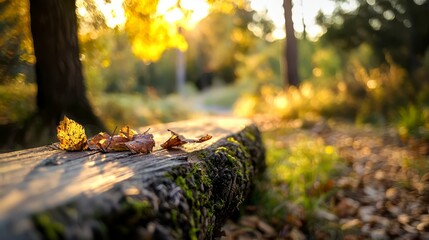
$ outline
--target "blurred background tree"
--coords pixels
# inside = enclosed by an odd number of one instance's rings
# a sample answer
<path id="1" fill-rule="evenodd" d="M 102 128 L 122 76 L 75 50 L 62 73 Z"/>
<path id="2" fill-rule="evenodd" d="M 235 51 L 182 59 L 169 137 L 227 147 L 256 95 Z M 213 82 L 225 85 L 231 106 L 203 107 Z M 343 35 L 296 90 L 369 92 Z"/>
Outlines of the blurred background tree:
<path id="1" fill-rule="evenodd" d="M 405 0 L 358 0 L 356 9 L 352 11 L 346 11 L 341 7 L 341 3 L 346 1 L 339 1 L 338 7 L 333 14 L 329 16 L 321 13 L 318 17 L 318 22 L 327 29 L 322 39 L 330 44 L 335 44 L 344 49 L 352 49 L 360 47 L 363 44 L 368 44 L 372 50 L 374 60 L 376 64 L 387 63 L 390 56 L 397 65 L 405 68 L 410 77 L 422 66 L 425 54 L 427 52 L 429 44 L 429 29 L 427 25 L 429 8 L 429 2 L 422 0 L 411 1 Z"/>
<path id="2" fill-rule="evenodd" d="M 352 75 L 345 75 L 343 79 L 347 81 L 350 94 L 358 98 L 366 98 L 369 106 L 370 101 L 373 107 L 365 106 L 359 110 L 358 119 L 385 119 L 392 119 L 398 115 L 397 109 L 409 104 L 426 105 L 427 101 L 426 94 L 428 83 L 427 61 L 429 41 L 429 29 L 425 23 L 429 20 L 429 2 L 424 0 L 405 1 L 375 0 L 355 1 L 355 6 L 352 10 L 343 8 L 351 1 L 335 1 L 337 6 L 334 12 L 329 15 L 320 13 L 318 17 L 318 23 L 325 28 L 326 32 L 321 39 L 326 45 L 335 45 L 340 49 L 353 55 L 342 55 L 345 63 L 353 63 L 342 68 L 355 69 L 348 72 Z M 371 112 L 377 113 L 373 116 L 368 118 Z M 391 75 L 382 81 L 384 75 Z M 394 77 L 392 71 L 397 71 Z M 362 84 L 349 84 L 354 82 Z"/>
<path id="3" fill-rule="evenodd" d="M 292 0 L 284 0 L 283 4 L 285 19 L 286 42 L 285 49 L 285 67 L 286 73 L 284 77 L 286 86 L 292 86 L 299 87 L 298 62 L 298 53 L 297 40 L 296 40 L 292 17 Z"/>
<path id="4" fill-rule="evenodd" d="M 37 117 L 42 121 L 37 125 L 33 119 L 29 125 L 38 131 L 41 129 L 48 129 L 47 131 L 55 133 L 55 127 L 65 114 L 66 115 L 86 125 L 87 129 L 102 128 L 102 124 L 98 118 L 93 112 L 86 95 L 86 91 L 80 58 L 80 52 L 78 40 L 77 20 L 76 11 L 76 0 L 61 1 L 51 0 L 30 0 L 30 14 L 31 30 L 36 61 L 35 66 L 37 89 Z"/>

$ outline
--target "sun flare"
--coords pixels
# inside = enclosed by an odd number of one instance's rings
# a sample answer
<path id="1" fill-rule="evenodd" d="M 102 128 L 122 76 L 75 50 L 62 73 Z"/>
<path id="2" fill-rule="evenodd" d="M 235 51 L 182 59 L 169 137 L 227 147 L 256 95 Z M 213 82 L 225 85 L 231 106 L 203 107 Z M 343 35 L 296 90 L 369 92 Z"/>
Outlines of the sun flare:
<path id="1" fill-rule="evenodd" d="M 159 0 L 157 7 L 156 15 L 161 17 L 167 22 L 176 27 L 179 26 L 188 29 L 195 27 L 195 25 L 209 14 L 211 6 L 206 0 Z M 323 33 L 323 29 L 315 23 L 315 17 L 319 11 L 330 14 L 335 7 L 334 3 L 327 0 L 319 1 L 302 0 L 296 2 L 293 9 L 294 25 L 296 31 L 302 33 L 305 22 L 307 34 L 311 37 L 315 38 Z M 273 34 L 273 39 L 281 39 L 285 37 L 284 26 L 284 20 L 282 4 L 282 0 L 273 0 L 269 1 L 261 0 L 250 0 L 250 8 L 263 15 L 266 14 L 268 19 L 272 20 L 275 26 Z M 120 27 L 124 27 L 126 20 L 126 14 L 123 7 L 124 0 L 112 0 L 108 1 L 102 0 L 94 0 L 95 4 L 103 15 L 106 21 L 106 25 L 111 28 Z M 84 17 L 89 13 L 83 6 L 84 0 L 77 0 L 77 10 L 78 14 Z M 355 9 L 354 4 L 345 9 Z M 180 1 L 180 6 L 177 5 Z"/>
<path id="2" fill-rule="evenodd" d="M 157 6 L 157 11 L 156 15 L 164 18 L 164 20 L 173 25 L 180 25 L 185 28 L 191 28 L 208 15 L 210 8 L 210 6 L 206 0 L 180 0 L 180 6 L 178 6 L 177 0 L 160 0 Z M 94 0 L 95 4 L 106 20 L 106 25 L 110 28 L 123 27 L 126 21 L 126 15 L 123 6 L 124 0 L 111 0 L 109 3 L 104 0 Z M 84 7 L 83 0 L 79 0 L 77 3 L 77 12 L 80 16 L 84 17 L 88 14 L 88 10 Z"/>

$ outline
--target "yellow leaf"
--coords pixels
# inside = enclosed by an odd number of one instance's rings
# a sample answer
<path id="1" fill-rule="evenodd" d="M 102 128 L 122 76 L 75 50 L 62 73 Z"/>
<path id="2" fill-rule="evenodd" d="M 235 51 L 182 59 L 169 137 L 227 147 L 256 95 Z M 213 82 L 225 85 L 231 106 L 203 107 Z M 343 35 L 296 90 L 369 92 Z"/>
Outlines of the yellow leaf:
<path id="1" fill-rule="evenodd" d="M 59 124 L 57 127 L 57 136 L 60 143 L 60 148 L 67 151 L 82 151 L 88 148 L 87 138 L 83 126 L 76 122 L 70 119 L 65 116 L 63 120 Z"/>
<path id="2" fill-rule="evenodd" d="M 137 132 L 129 127 L 130 126 L 125 126 L 121 128 L 119 135 L 124 138 L 128 140 L 132 140 L 133 137 L 136 133 L 137 135 Z"/>

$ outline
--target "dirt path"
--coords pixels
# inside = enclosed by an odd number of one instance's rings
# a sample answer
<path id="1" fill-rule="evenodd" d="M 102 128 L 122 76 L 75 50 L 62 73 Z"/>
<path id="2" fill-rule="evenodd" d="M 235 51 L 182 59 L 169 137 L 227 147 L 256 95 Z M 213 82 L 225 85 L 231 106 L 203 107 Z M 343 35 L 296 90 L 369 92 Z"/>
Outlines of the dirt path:
<path id="1" fill-rule="evenodd" d="M 277 137 L 288 146 L 288 142 L 293 141 L 295 134 L 306 134 L 313 137 L 321 137 L 327 145 L 332 145 L 337 149 L 341 158 L 346 163 L 341 175 L 333 180 L 334 194 L 325 200 L 328 205 L 327 209 L 321 209 L 315 219 L 311 232 L 308 231 L 308 219 L 286 219 L 284 223 L 279 224 L 273 223 L 261 216 L 245 214 L 236 222 L 230 222 L 224 226 L 225 235 L 224 239 L 429 239 L 429 157 L 421 154 L 427 146 L 417 145 L 412 147 L 401 142 L 393 129 L 378 129 L 370 127 L 355 127 L 350 124 L 320 122 L 307 129 L 297 128 L 295 133 Z"/>

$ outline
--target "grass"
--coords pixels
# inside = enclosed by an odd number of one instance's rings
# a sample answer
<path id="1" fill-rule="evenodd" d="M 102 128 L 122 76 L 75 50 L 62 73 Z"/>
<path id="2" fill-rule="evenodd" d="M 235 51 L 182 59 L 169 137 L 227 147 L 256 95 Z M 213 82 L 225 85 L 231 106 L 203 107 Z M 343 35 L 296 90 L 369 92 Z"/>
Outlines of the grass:
<path id="1" fill-rule="evenodd" d="M 335 192 L 333 185 L 333 179 L 339 171 L 342 165 L 336 148 L 325 144 L 322 139 L 305 134 L 300 133 L 290 139 L 290 143 L 284 141 L 281 136 L 291 135 L 295 134 L 293 129 L 277 129 L 276 131 L 264 133 L 264 138 L 267 148 L 267 167 L 264 180 L 257 183 L 256 191 L 252 198 L 252 204 L 259 206 L 258 211 L 258 215 L 262 216 L 268 221 L 274 224 L 285 223 L 292 224 L 305 220 L 309 234 L 317 228 L 321 228 L 320 224 L 323 220 L 318 219 L 321 211 L 328 208 L 329 203 L 325 200 Z M 328 232 L 333 230 L 328 221 L 325 221 L 325 227 Z M 316 218 L 318 226 L 315 226 Z M 334 230 L 333 235 L 338 234 Z M 279 135 L 279 131 L 284 133 Z"/>
<path id="2" fill-rule="evenodd" d="M 214 106 L 226 108 L 231 108 L 239 97 L 240 97 L 242 91 L 242 87 L 237 84 L 233 85 L 216 87 L 214 87 L 207 91 L 202 94 L 204 104 L 208 106 Z"/>
<path id="3" fill-rule="evenodd" d="M 399 109 L 398 114 L 398 119 L 396 123 L 397 128 L 400 135 L 403 139 L 413 137 L 422 139 L 429 140 L 429 108 L 425 108 L 420 106 L 412 105 L 408 105 L 410 106 L 404 107 Z"/>

